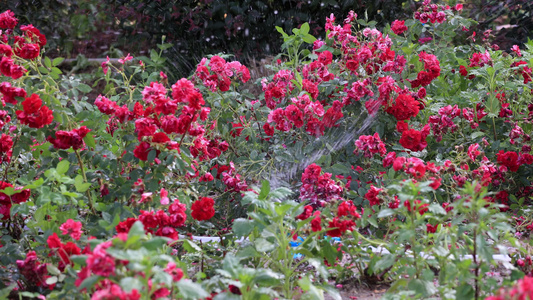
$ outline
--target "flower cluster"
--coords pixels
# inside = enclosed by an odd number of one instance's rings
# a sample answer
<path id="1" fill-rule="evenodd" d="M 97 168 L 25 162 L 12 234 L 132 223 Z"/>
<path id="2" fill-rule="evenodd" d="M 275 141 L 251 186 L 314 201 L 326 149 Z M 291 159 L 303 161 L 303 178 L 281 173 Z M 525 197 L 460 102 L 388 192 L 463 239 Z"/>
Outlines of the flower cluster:
<path id="1" fill-rule="evenodd" d="M 77 255 L 81 254 L 81 249 L 73 242 L 68 242 L 63 244 L 57 234 L 54 233 L 48 237 L 47 242 L 49 248 L 60 257 L 59 268 L 60 270 L 64 270 L 67 265 L 73 265 L 72 261 L 70 260 L 70 256 Z"/>
<path id="2" fill-rule="evenodd" d="M 403 131 L 399 143 L 405 148 L 416 152 L 418 151 L 422 151 L 427 145 L 426 139 L 430 132 L 430 125 L 426 124 L 421 131 L 416 130 L 411 128 Z"/>
<path id="3" fill-rule="evenodd" d="M 440 142 L 445 134 L 449 131 L 453 133 L 457 130 L 458 126 L 453 122 L 454 118 L 455 118 L 461 115 L 461 111 L 456 104 L 452 107 L 453 106 L 449 105 L 439 109 L 438 115 L 434 115 L 429 117 L 428 123 L 430 126 L 437 142 Z"/>
<path id="4" fill-rule="evenodd" d="M 327 222 L 327 230 L 326 234 L 331 237 L 339 237 L 349 230 L 354 230 L 356 225 L 354 220 L 360 219 L 361 215 L 357 212 L 357 208 L 350 199 L 347 201 L 343 201 L 338 205 L 335 216 Z M 310 205 L 306 205 L 303 212 L 295 218 L 299 220 L 305 220 L 312 217 L 311 224 L 311 229 L 314 233 L 322 230 L 322 220 L 321 212 L 317 210 L 313 214 L 313 207 Z"/>
<path id="5" fill-rule="evenodd" d="M 445 12 L 449 10 L 458 11 L 462 10 L 463 6 L 462 4 L 458 4 L 452 8 L 443 5 L 431 4 L 431 0 L 424 0 L 422 5 L 415 13 L 413 17 L 423 23 L 427 23 L 429 21 L 432 23 L 442 23 L 446 21 L 446 14 Z"/>
<path id="6" fill-rule="evenodd" d="M 408 29 L 405 25 L 405 21 L 404 21 L 394 20 L 391 25 L 391 29 L 395 34 L 399 35 L 408 30 Z"/>
<path id="7" fill-rule="evenodd" d="M 250 79 L 250 76 L 248 68 L 237 61 L 227 62 L 219 56 L 212 56 L 208 63 L 208 58 L 203 58 L 197 66 L 194 76 L 201 80 L 204 86 L 208 87 L 213 92 L 217 92 L 217 90 L 223 92 L 228 91 L 231 85 L 231 76 L 245 83 Z"/>
<path id="8" fill-rule="evenodd" d="M 23 76 L 28 71 L 20 64 L 16 64 L 13 54 L 22 59 L 28 60 L 32 60 L 38 57 L 42 48 L 46 45 L 47 41 L 45 36 L 36 28 L 32 25 L 24 25 L 20 26 L 20 30 L 24 33 L 21 36 L 15 35 L 13 30 L 19 22 L 14 16 L 13 12 L 8 10 L 0 14 L 0 29 L 8 29 L 4 32 L 0 31 L 0 38 L 2 43 L 0 45 L 0 73 L 13 79 L 17 79 Z"/>
<path id="9" fill-rule="evenodd" d="M 266 134 L 270 135 L 272 126 L 270 124 L 275 123 L 275 129 L 286 132 L 290 131 L 293 127 L 300 128 L 305 125 L 305 131 L 312 136 L 319 136 L 323 135 L 325 128 L 333 127 L 339 119 L 343 117 L 342 108 L 342 103 L 336 100 L 332 104 L 325 112 L 322 102 L 316 101 L 312 101 L 306 93 L 295 98 L 291 98 L 291 102 L 293 103 L 284 108 L 276 108 L 269 113 L 264 129 Z"/>
<path id="10" fill-rule="evenodd" d="M 0 92 L 3 96 L 1 100 L 4 107 L 6 103 L 14 104 L 12 105 L 17 105 L 18 103 L 17 99 L 14 97 L 26 97 L 27 95 L 26 91 L 22 88 L 14 87 L 8 82 L 3 82 L 1 83 L 0 84 Z"/>
<path id="11" fill-rule="evenodd" d="M 31 128 L 41 128 L 49 124 L 53 121 L 53 113 L 45 104 L 44 106 L 41 99 L 38 94 L 33 94 L 22 102 L 23 110 L 17 110 L 16 114 L 21 124 L 27 125 Z"/>
<path id="12" fill-rule="evenodd" d="M 381 156 L 385 156 L 387 152 L 385 145 L 381 140 L 377 131 L 373 136 L 369 135 L 367 136 L 361 135 L 355 142 L 356 149 L 354 150 L 354 154 L 362 152 L 365 157 L 372 158 L 376 154 Z"/>
<path id="13" fill-rule="evenodd" d="M 17 260 L 16 263 L 20 272 L 26 279 L 30 283 L 36 286 L 40 286 L 54 288 L 46 283 L 46 279 L 51 276 L 48 276 L 47 266 L 48 264 L 40 262 L 35 251 L 30 251 L 26 254 L 26 258 L 23 260 Z"/>
<path id="14" fill-rule="evenodd" d="M 402 157 L 396 157 L 393 162 L 393 169 L 396 171 L 403 171 L 411 176 L 416 179 L 420 179 L 425 176 L 427 171 L 434 175 L 438 175 L 440 168 L 433 163 L 429 162 L 426 164 L 423 160 L 416 157 L 408 157 L 410 158 Z"/>
<path id="15" fill-rule="evenodd" d="M 508 151 L 500 150 L 497 154 L 497 163 L 504 167 L 503 171 L 506 171 L 508 169 L 512 172 L 516 172 L 521 165 L 528 164 L 528 165 L 533 163 L 533 155 L 526 153 L 519 153 L 512 151 Z"/>
<path id="16" fill-rule="evenodd" d="M 137 218 L 129 218 L 121 222 L 115 227 L 118 234 L 119 233 L 128 233 L 131 228 L 136 221 L 141 221 L 144 227 L 146 232 L 149 232 L 159 236 L 164 236 L 174 240 L 178 239 L 178 233 L 175 228 L 183 226 L 186 220 L 186 206 L 177 200 L 168 206 L 168 214 L 163 210 L 158 210 L 157 212 L 141 210 L 141 215 Z"/>
<path id="17" fill-rule="evenodd" d="M 419 72 L 417 75 L 417 79 L 411 81 L 412 88 L 415 88 L 419 86 L 425 86 L 429 85 L 432 81 L 440 75 L 440 64 L 438 60 L 435 55 L 429 54 L 423 51 L 419 55 L 419 60 L 424 63 L 424 70 Z"/>
<path id="18" fill-rule="evenodd" d="M 529 299 L 533 298 L 533 277 L 525 276 L 524 278 L 520 279 L 510 288 L 503 288 L 498 291 L 494 296 L 490 296 L 484 299 L 487 300 L 512 300 Z"/>
<path id="19" fill-rule="evenodd" d="M 248 190 L 248 186 L 245 180 L 241 178 L 241 175 L 236 172 L 233 162 L 230 162 L 228 170 L 222 172 L 222 181 L 226 186 L 226 191 L 239 192 L 246 191 Z"/>
<path id="20" fill-rule="evenodd" d="M 212 198 L 206 197 L 202 197 L 202 198 L 194 202 L 191 207 L 191 216 L 195 219 L 199 221 L 209 220 L 210 219 L 214 216 L 215 212 L 214 205 L 214 201 Z"/>
<path id="21" fill-rule="evenodd" d="M 7 182 L 0 181 L 0 191 L 7 188 L 15 188 L 16 193 L 10 196 L 2 192 L 0 192 L 0 215 L 2 215 L 1 220 L 7 220 L 11 218 L 11 210 L 12 204 L 19 204 L 27 201 L 30 197 L 31 193 L 29 189 L 24 189 L 21 187 L 15 187 L 11 184 Z"/>
<path id="22" fill-rule="evenodd" d="M 309 201 L 312 205 L 321 206 L 330 201 L 340 199 L 343 192 L 343 187 L 339 185 L 331 178 L 333 174 L 325 172 L 325 173 L 321 175 L 322 170 L 321 167 L 313 163 L 307 167 L 301 177 L 302 182 L 299 199 Z"/>
<path id="23" fill-rule="evenodd" d="M 404 94 L 400 94 L 395 100 L 393 105 L 387 108 L 386 112 L 392 115 L 399 121 L 404 121 L 417 116 L 419 112 L 419 102 L 414 99 L 411 95 Z"/>
<path id="24" fill-rule="evenodd" d="M 289 70 L 279 70 L 274 76 L 270 83 L 265 77 L 261 82 L 267 108 L 275 109 L 278 104 L 286 97 L 288 91 L 290 94 L 295 87 L 292 81 L 295 78 L 293 73 Z"/>
<path id="25" fill-rule="evenodd" d="M 83 139 L 91 130 L 85 126 L 81 126 L 81 127 L 77 129 L 73 129 L 72 131 L 56 131 L 54 139 L 50 136 L 46 139 L 57 149 L 68 149 L 72 147 L 76 151 L 84 146 Z"/>
<path id="26" fill-rule="evenodd" d="M 123 123 L 134 120 L 136 133 L 140 143 L 133 151 L 134 155 L 141 160 L 146 161 L 151 150 L 156 150 L 156 157 L 162 149 L 173 150 L 178 150 L 185 135 L 188 134 L 194 138 L 190 151 L 193 156 L 201 161 L 215 158 L 228 148 L 227 142 L 221 141 L 217 138 L 211 139 L 206 136 L 206 129 L 198 121 L 206 121 L 211 108 L 204 107 L 205 103 L 203 96 L 188 79 L 182 78 L 172 85 L 172 98 L 168 98 L 166 88 L 158 82 L 152 82 L 142 90 L 144 105 L 136 101 L 132 112 L 126 105 L 121 106 L 103 96 L 99 96 L 95 101 L 95 104 L 101 112 L 112 117 L 108 122 L 108 129 L 111 135 L 116 128 L 116 122 Z M 179 143 L 170 139 L 175 135 L 182 135 Z M 225 70 L 226 74 L 230 71 Z"/>

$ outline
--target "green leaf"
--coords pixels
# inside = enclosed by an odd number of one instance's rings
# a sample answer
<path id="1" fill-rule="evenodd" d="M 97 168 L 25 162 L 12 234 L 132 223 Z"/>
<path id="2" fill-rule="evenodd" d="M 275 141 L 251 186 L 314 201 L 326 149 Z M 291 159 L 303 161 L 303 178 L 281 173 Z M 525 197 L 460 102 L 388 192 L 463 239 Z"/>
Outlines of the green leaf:
<path id="1" fill-rule="evenodd" d="M 379 212 L 377 218 L 382 218 L 387 217 L 393 215 L 394 215 L 394 210 L 390 209 L 386 208 L 388 209 L 384 209 Z"/>
<path id="2" fill-rule="evenodd" d="M 91 185 L 91 183 L 84 183 L 83 178 L 81 175 L 77 175 L 74 183 L 75 187 L 78 192 L 84 192 L 88 190 Z"/>
<path id="3" fill-rule="evenodd" d="M 65 58 L 61 57 L 57 57 L 59 58 L 55 58 L 52 62 L 52 66 L 55 67 L 59 65 L 63 62 Z"/>
<path id="4" fill-rule="evenodd" d="M 471 135 L 471 139 L 473 140 L 477 138 L 485 135 L 485 133 L 480 131 L 476 131 L 478 132 L 473 132 Z"/>
<path id="5" fill-rule="evenodd" d="M 262 252 L 269 252 L 275 249 L 276 248 L 275 244 L 274 244 L 263 238 L 258 238 L 255 243 L 255 244 L 257 251 Z"/>
<path id="6" fill-rule="evenodd" d="M 285 33 L 283 29 L 281 27 L 277 26 L 275 28 L 278 32 L 282 34 L 283 38 L 287 38 L 289 37 L 287 33 Z"/>
<path id="7" fill-rule="evenodd" d="M 58 277 L 54 276 L 50 276 L 52 277 L 47 278 L 45 282 L 46 282 L 46 284 L 50 285 L 54 284 L 58 282 Z"/>
<path id="8" fill-rule="evenodd" d="M 11 292 L 17 285 L 18 284 L 14 283 L 5 288 L 0 290 L 0 299 L 8 299 L 8 297 Z"/>
<path id="9" fill-rule="evenodd" d="M 155 251 L 162 248 L 167 242 L 171 241 L 171 239 L 164 237 L 155 237 L 151 239 L 142 243 L 142 247 L 143 247 L 148 250 L 153 251 Z"/>
<path id="10" fill-rule="evenodd" d="M 254 276 L 253 281 L 257 283 L 264 286 L 275 286 L 283 276 L 280 274 L 276 273 L 269 269 L 261 269 L 256 272 Z"/>
<path id="11" fill-rule="evenodd" d="M 441 205 L 434 203 L 432 203 L 428 208 L 429 211 L 435 214 L 446 215 L 446 211 L 445 210 Z"/>
<path id="12" fill-rule="evenodd" d="M 196 299 L 205 298 L 210 296 L 200 285 L 195 283 L 188 279 L 183 279 L 179 281 L 176 284 L 182 296 L 188 299 Z"/>
<path id="13" fill-rule="evenodd" d="M 387 255 L 383 255 L 379 261 L 375 264 L 374 269 L 378 271 L 384 270 L 388 268 L 393 265 L 396 259 L 394 255 L 390 254 L 385 254 Z"/>
<path id="14" fill-rule="evenodd" d="M 92 88 L 88 85 L 81 83 L 77 86 L 77 88 L 78 90 L 84 93 L 88 93 L 91 92 Z"/>
<path id="15" fill-rule="evenodd" d="M 303 41 L 309 44 L 313 44 L 316 40 L 317 39 L 313 36 L 308 34 L 309 35 L 307 35 L 303 37 Z"/>
<path id="16" fill-rule="evenodd" d="M 44 64 L 47 68 L 51 68 L 52 67 L 52 63 L 49 57 L 45 57 L 44 60 Z"/>
<path id="17" fill-rule="evenodd" d="M 234 221 L 232 228 L 235 235 L 240 237 L 243 236 L 248 236 L 254 228 L 253 223 L 253 221 L 242 218 L 239 218 Z"/>
<path id="18" fill-rule="evenodd" d="M 132 226 L 129 231 L 128 236 L 128 240 L 133 237 L 136 236 L 144 236 L 145 234 L 144 227 L 141 221 L 136 221 Z"/>
<path id="19" fill-rule="evenodd" d="M 266 199 L 270 192 L 270 185 L 269 181 L 265 180 L 262 181 L 262 186 L 259 194 L 258 197 L 261 200 L 266 200 Z"/>
<path id="20" fill-rule="evenodd" d="M 187 252 L 191 253 L 198 252 L 202 252 L 202 249 L 195 243 L 189 240 L 182 240 L 184 241 L 183 246 Z"/>
<path id="21" fill-rule="evenodd" d="M 95 140 L 93 135 L 89 133 L 89 134 L 86 135 L 83 140 L 85 140 L 84 141 L 88 147 L 93 148 L 96 146 Z"/>
<path id="22" fill-rule="evenodd" d="M 94 275 L 90 277 L 85 279 L 78 288 L 79 292 L 80 291 L 84 289 L 88 289 L 88 290 L 92 288 L 100 278 L 100 276 Z"/>
<path id="23" fill-rule="evenodd" d="M 424 296 L 425 298 L 432 295 L 437 292 L 437 290 L 433 283 L 433 282 L 425 280 L 418 279 L 414 279 L 409 282 L 408 287 L 410 290 L 414 290 L 418 294 Z M 466 298 L 460 298 L 463 299 L 468 299 Z"/>
<path id="24" fill-rule="evenodd" d="M 130 293 L 133 289 L 139 289 L 139 287 L 143 286 L 143 284 L 139 279 L 131 277 L 125 277 L 127 278 L 122 278 L 120 281 L 120 285 L 122 288 L 126 293 Z"/>
<path id="25" fill-rule="evenodd" d="M 307 35 L 309 33 L 310 27 L 308 23 L 306 22 L 307 23 L 303 23 L 300 28 L 299 33 L 300 34 L 303 36 L 303 35 Z"/>
<path id="26" fill-rule="evenodd" d="M 43 74 L 43 75 L 47 75 L 49 73 L 48 69 L 47 69 L 44 67 L 38 67 L 39 72 Z"/>
<path id="27" fill-rule="evenodd" d="M 60 175 L 61 175 L 65 174 L 68 170 L 70 166 L 70 162 L 68 160 L 64 159 L 60 162 L 59 162 L 56 168 L 57 173 Z"/>
<path id="28" fill-rule="evenodd" d="M 85 265 L 87 261 L 88 257 L 87 255 L 73 255 L 69 258 L 76 264 L 81 265 Z"/>
<path id="29" fill-rule="evenodd" d="M 466 283 L 464 283 L 458 287 L 456 291 L 456 299 L 458 300 L 469 299 L 473 299 L 474 297 L 475 292 L 473 288 L 470 284 Z"/>
<path id="30" fill-rule="evenodd" d="M 46 264 L 46 266 L 48 273 L 52 274 L 53 275 L 57 275 L 61 274 L 61 271 L 56 267 L 51 264 Z"/>
<path id="31" fill-rule="evenodd" d="M 24 189 L 34 189 L 43 185 L 44 181 L 43 177 L 38 179 L 28 185 L 25 186 Z"/>

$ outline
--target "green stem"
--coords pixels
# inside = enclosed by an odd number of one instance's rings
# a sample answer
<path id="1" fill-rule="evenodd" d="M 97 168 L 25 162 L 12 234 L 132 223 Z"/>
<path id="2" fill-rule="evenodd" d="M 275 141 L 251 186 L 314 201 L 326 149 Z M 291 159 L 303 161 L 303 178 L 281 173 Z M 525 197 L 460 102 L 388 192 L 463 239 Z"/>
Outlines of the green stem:
<path id="1" fill-rule="evenodd" d="M 75 153 L 78 160 L 79 165 L 82 175 L 84 182 L 86 183 L 88 182 L 81 157 L 78 151 L 79 150 L 74 150 Z M 90 189 L 89 188 L 86 192 L 88 199 L 90 208 L 93 214 L 96 214 L 93 201 L 92 196 Z"/>

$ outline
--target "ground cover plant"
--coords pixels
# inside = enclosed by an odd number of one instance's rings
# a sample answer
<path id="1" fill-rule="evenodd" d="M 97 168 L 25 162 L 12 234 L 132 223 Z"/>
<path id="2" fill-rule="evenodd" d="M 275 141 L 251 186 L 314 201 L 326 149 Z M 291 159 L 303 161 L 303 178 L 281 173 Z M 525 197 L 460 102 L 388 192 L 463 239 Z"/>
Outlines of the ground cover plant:
<path id="1" fill-rule="evenodd" d="M 382 32 L 372 27 L 376 24 L 351 12 L 346 16 L 332 15 L 325 20 L 325 31 L 316 37 L 306 22 L 288 32 L 278 27 L 284 50 L 269 67 L 274 75 L 254 80 L 263 92 L 252 94 L 250 70 L 227 54 L 215 54 L 202 59 L 191 76 L 172 82 L 159 68 L 166 43 L 141 60 L 129 54 L 114 62 L 105 60 L 97 74 L 102 75 L 93 87 L 57 68 L 63 58 L 51 59 L 40 54 L 48 43 L 37 27 L 21 23 L 10 10 L 0 14 L 1 134 L 0 139 L 1 297 L 51 299 L 301 299 L 341 298 L 342 285 L 353 280 L 362 284 L 387 283 L 386 299 L 523 299 L 531 295 L 532 260 L 530 246 L 533 159 L 530 134 L 532 129 L 531 70 L 533 43 L 503 51 L 492 44 L 490 32 L 469 32 L 475 22 L 461 15 L 462 5 L 438 5 L 427 0 L 409 20 L 396 20 Z"/>

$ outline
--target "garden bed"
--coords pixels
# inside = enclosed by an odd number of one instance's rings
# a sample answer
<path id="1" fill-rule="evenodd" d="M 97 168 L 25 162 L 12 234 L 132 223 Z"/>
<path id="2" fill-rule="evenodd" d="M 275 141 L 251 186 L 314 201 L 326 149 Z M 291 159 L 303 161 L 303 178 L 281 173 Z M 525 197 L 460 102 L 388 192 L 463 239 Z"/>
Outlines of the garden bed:
<path id="1" fill-rule="evenodd" d="M 79 57 L 71 70 L 60 69 L 71 61 L 41 55 L 48 43 L 37 27 L 21 24 L 10 11 L 0 14 L 0 67 L 3 108 L 0 112 L 0 177 L 0 263 L 0 298 L 77 299 L 382 299 L 515 299 L 509 296 L 529 294 L 533 264 L 530 245 L 533 162 L 531 135 L 533 128 L 532 77 L 533 43 L 500 50 L 491 43 L 491 33 L 475 34 L 469 30 L 474 21 L 462 16 L 462 5 L 439 5 L 424 1 L 410 20 L 396 20 L 381 31 L 375 23 L 351 12 L 348 16 L 330 16 L 319 39 L 311 34 L 308 22 L 288 33 L 277 27 L 283 41 L 283 53 L 252 70 L 227 55 L 211 55 L 199 61 L 192 76 L 174 81 L 163 71 L 165 51 L 173 45 L 161 44 L 146 57 L 132 55 L 96 61 L 84 74 L 76 73 L 90 62 Z"/>

